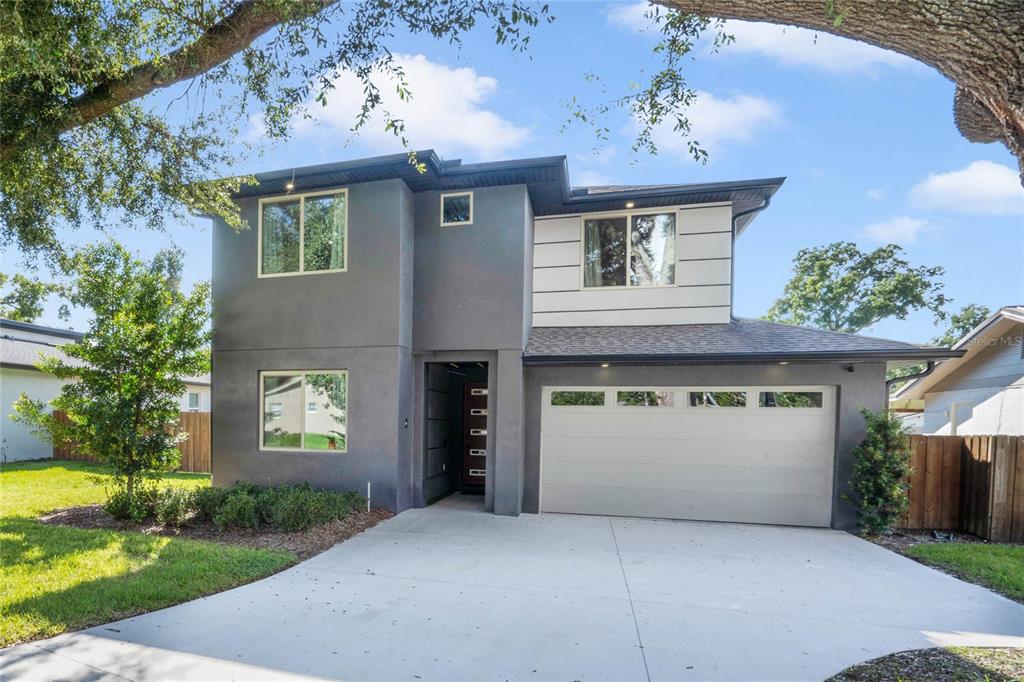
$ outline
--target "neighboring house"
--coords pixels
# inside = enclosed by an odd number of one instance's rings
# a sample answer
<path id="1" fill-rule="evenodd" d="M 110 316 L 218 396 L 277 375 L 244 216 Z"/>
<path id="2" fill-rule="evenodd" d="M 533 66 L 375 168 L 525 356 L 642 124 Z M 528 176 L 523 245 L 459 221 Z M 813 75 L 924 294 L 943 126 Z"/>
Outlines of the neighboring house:
<path id="1" fill-rule="evenodd" d="M 963 356 L 940 362 L 931 374 L 911 382 L 894 395 L 895 400 L 924 400 L 922 433 L 953 435 L 1024 435 L 1024 306 L 1006 306 L 992 315 L 960 340 L 953 348 L 964 352 Z"/>
<path id="2" fill-rule="evenodd" d="M 63 382 L 35 368 L 41 355 L 64 357 L 59 345 L 75 342 L 83 335 L 79 332 L 8 320 L 0 318 L 0 407 L 3 411 L 0 429 L 0 461 L 12 461 L 52 457 L 52 444 L 36 437 L 28 426 L 12 421 L 13 404 L 23 392 L 35 400 L 50 401 L 59 394 Z M 180 403 L 182 411 L 210 411 L 210 380 L 207 376 L 188 378 Z"/>
<path id="3" fill-rule="evenodd" d="M 883 408 L 887 363 L 950 358 L 959 352 L 735 317 L 733 313 L 733 245 L 784 180 L 570 189 L 565 156 L 473 164 L 441 160 L 431 151 L 418 153 L 426 172 L 416 172 L 405 154 L 257 174 L 258 185 L 242 187 L 236 201 L 252 229 L 235 232 L 219 219 L 213 227 L 213 474 L 215 483 L 310 481 L 313 485 L 371 491 L 372 503 L 396 511 L 422 506 L 456 490 L 481 492 L 483 508 L 502 514 L 566 512 L 851 528 L 855 510 L 842 498 L 852 469 L 851 450 L 866 434 L 859 407 Z M 332 424 L 315 421 L 326 410 Z"/>

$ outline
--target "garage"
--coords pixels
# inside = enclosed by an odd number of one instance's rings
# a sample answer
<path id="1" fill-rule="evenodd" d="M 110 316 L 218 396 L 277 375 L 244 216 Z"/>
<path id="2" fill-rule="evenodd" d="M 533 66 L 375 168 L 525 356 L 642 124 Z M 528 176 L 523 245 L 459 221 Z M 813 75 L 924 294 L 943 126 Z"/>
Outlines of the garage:
<path id="1" fill-rule="evenodd" d="M 540 511 L 551 512 L 828 527 L 831 523 L 836 394 L 833 386 L 658 387 L 642 386 L 548 386 L 542 390 Z"/>

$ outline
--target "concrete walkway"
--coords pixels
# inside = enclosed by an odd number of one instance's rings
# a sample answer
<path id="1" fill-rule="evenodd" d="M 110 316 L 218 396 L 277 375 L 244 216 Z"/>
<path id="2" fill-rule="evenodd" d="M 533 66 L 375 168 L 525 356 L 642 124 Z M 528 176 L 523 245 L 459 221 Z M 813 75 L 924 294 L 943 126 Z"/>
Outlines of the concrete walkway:
<path id="1" fill-rule="evenodd" d="M 292 569 L 259 582 L 162 611 L 0 652 L 0 676 L 7 680 L 340 678 L 344 679 L 433 680 L 820 680 L 852 664 L 894 651 L 944 644 L 1024 646 L 1024 606 L 907 560 L 846 533 L 826 530 L 558 515 L 499 517 L 479 512 L 479 498 L 453 498 L 427 509 L 407 512 Z"/>

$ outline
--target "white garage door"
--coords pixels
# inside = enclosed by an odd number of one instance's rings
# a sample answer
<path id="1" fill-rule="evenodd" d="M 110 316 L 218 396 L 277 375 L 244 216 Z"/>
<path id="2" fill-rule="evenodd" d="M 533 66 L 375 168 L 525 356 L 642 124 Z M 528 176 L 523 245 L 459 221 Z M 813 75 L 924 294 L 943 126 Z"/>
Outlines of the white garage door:
<path id="1" fill-rule="evenodd" d="M 541 511 L 555 512 L 815 526 L 830 526 L 835 423 L 835 390 L 827 386 L 743 387 L 640 387 L 546 387 L 543 393 L 541 463 Z"/>

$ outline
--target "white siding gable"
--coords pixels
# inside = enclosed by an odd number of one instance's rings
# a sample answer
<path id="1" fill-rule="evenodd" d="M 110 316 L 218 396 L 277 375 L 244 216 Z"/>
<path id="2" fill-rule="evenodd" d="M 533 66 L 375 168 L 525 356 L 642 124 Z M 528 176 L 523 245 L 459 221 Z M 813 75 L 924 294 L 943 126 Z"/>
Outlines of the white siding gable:
<path id="1" fill-rule="evenodd" d="M 583 247 L 582 242 L 584 215 L 537 218 L 534 223 L 533 326 L 594 326 L 726 323 L 731 317 L 733 236 L 731 204 L 665 208 L 676 214 L 676 256 L 675 285 L 666 287 L 582 288 Z"/>

